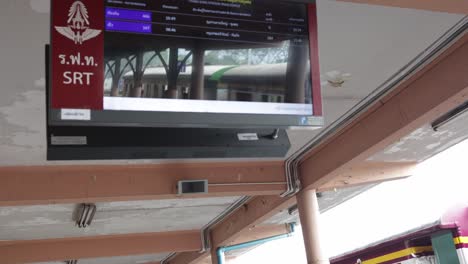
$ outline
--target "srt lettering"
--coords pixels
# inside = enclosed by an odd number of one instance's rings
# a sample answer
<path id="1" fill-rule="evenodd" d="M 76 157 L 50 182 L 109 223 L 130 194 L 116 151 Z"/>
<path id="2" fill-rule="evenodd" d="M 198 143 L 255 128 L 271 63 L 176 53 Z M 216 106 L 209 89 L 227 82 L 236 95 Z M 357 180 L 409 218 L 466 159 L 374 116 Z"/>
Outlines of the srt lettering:
<path id="1" fill-rule="evenodd" d="M 64 84 L 83 85 L 87 85 L 89 86 L 91 82 L 91 77 L 95 74 L 91 72 L 75 72 L 67 71 L 63 73 L 64 80 L 63 82 Z"/>

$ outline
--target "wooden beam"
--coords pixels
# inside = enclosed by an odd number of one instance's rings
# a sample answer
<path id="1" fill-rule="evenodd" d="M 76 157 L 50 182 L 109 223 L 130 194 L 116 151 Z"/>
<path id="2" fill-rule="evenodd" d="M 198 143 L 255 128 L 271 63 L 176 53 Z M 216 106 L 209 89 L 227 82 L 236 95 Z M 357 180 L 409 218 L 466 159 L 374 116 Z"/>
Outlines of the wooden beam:
<path id="1" fill-rule="evenodd" d="M 318 189 L 334 179 L 336 172 L 347 170 L 363 162 L 377 152 L 382 150 L 422 126 L 432 122 L 437 118 L 468 100 L 468 34 L 465 34 L 435 60 L 427 65 L 417 74 L 398 86 L 395 91 L 375 104 L 373 108 L 339 133 L 325 144 L 314 150 L 303 161 L 300 166 L 301 183 L 305 188 Z"/>
<path id="2" fill-rule="evenodd" d="M 5 264 L 10 264 L 67 260 L 72 259 L 99 258 L 104 257 L 123 256 L 151 254 L 170 252 L 180 252 L 200 250 L 202 248 L 199 230 L 192 231 L 183 231 L 159 233 L 155 233 L 120 235 L 54 239 L 19 241 L 4 241 L 0 242 L 0 263 Z"/>
<path id="3" fill-rule="evenodd" d="M 468 1 L 464 0 L 338 0 L 338 1 L 355 3 L 386 6 L 395 7 L 416 9 L 432 11 L 439 12 L 443 12 L 461 14 L 468 14 Z"/>
<path id="4" fill-rule="evenodd" d="M 278 195 L 286 190 L 283 161 L 273 162 L 214 163 L 141 165 L 113 166 L 53 166 L 19 167 L 0 167 L 0 184 L 2 190 L 0 194 L 0 206 L 27 205 L 58 203 L 72 203 L 161 199 L 176 198 L 177 190 L 176 186 L 179 180 L 194 180 L 207 179 L 210 185 L 208 194 L 200 195 L 184 196 L 184 198 L 202 197 L 233 196 Z"/>
<path id="5" fill-rule="evenodd" d="M 317 191 L 319 192 L 328 191 L 336 189 L 354 186 L 372 184 L 407 178 L 412 175 L 418 163 L 416 162 L 363 162 L 356 165 L 339 170 L 333 172 L 331 177 L 333 180 L 319 187 Z"/>

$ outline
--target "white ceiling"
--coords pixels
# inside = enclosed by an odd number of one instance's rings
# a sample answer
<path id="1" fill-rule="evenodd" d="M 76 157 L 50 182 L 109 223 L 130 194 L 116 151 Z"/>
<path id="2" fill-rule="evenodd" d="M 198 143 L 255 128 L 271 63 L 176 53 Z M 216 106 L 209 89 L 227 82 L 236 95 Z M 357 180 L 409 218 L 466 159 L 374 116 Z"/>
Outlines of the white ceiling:
<path id="1" fill-rule="evenodd" d="M 91 226 L 81 229 L 76 226 L 72 218 L 76 204 L 11 207 L 0 207 L 0 240 L 19 240 L 73 237 L 152 232 L 163 232 L 181 230 L 199 230 L 217 216 L 238 199 L 238 197 L 222 197 L 214 199 L 188 199 L 122 202 L 100 203 L 96 204 L 97 212 Z"/>
<path id="2" fill-rule="evenodd" d="M 457 22 L 462 16 L 440 13 L 354 4 L 324 0 L 318 0 L 319 18 L 320 67 L 323 73 L 335 70 L 352 73 L 352 78 L 341 88 L 323 87 L 326 124 L 330 124 L 345 113 Z M 45 113 L 44 46 L 49 40 L 49 27 L 48 0 L 5 1 L 0 10 L 0 33 L 1 38 L 0 65 L 0 166 L 43 164 L 55 164 L 45 161 Z M 235 197 L 226 198 L 107 203 L 97 204 L 98 212 L 90 229 L 78 229 L 71 218 L 75 204 L 15 207 L 0 207 L 0 240 L 34 239 L 180 230 L 199 229 L 219 214 L 234 201 Z M 415 146 L 426 144 L 425 137 L 420 137 L 416 142 L 411 137 L 407 140 L 409 147 L 390 148 L 372 158 L 379 160 L 404 160 L 428 155 L 410 151 Z M 160 260 L 163 256 L 145 256 L 79 261 L 86 264 L 133 263 L 149 260 Z M 293 147 L 291 153 L 317 134 L 319 131 L 289 131 Z M 466 130 L 447 137 L 442 145 L 434 146 L 433 151 L 446 147 L 468 134 Z M 164 161 L 113 161 L 108 163 L 163 162 Z M 277 217 L 269 221 L 274 223 L 287 221 L 287 217 Z M 427 137 L 434 137 L 427 129 L 423 131 Z M 104 163 L 100 161 L 79 163 Z"/>

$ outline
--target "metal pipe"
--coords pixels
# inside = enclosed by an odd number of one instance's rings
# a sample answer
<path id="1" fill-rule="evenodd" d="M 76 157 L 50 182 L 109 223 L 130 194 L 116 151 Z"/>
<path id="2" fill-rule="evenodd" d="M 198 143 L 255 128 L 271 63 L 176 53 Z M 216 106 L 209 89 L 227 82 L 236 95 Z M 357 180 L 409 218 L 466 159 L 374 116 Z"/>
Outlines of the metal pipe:
<path id="1" fill-rule="evenodd" d="M 212 186 L 241 186 L 258 185 L 285 185 L 288 183 L 286 182 L 254 182 L 250 183 L 244 182 L 241 182 L 237 183 L 210 183 L 207 185 Z"/>
<path id="2" fill-rule="evenodd" d="M 460 117 L 466 113 L 468 113 L 468 101 L 465 101 L 464 103 L 452 110 L 445 114 L 441 117 L 435 120 L 431 125 L 434 131 L 436 132 L 442 127 L 452 122 Z"/>
<path id="3" fill-rule="evenodd" d="M 87 220 L 86 225 L 86 226 L 90 226 L 93 220 L 97 209 L 95 204 L 88 205 L 90 206 L 91 213 Z"/>
<path id="4" fill-rule="evenodd" d="M 211 249 L 210 240 L 210 232 L 212 227 L 219 223 L 226 218 L 236 210 L 241 207 L 251 199 L 251 197 L 247 196 L 243 196 L 230 206 L 218 216 L 212 220 L 206 225 L 202 228 L 201 233 L 202 248 L 200 252 L 201 253 L 203 253 Z"/>
<path id="5" fill-rule="evenodd" d="M 168 255 L 166 257 L 160 261 L 160 264 L 167 264 L 169 260 L 175 256 L 176 254 L 177 253 L 172 253 Z"/>
<path id="6" fill-rule="evenodd" d="M 230 246 L 220 247 L 216 250 L 217 260 L 218 260 L 218 264 L 225 264 L 225 252 L 227 252 L 255 246 L 261 245 L 268 242 L 285 238 L 290 237 L 294 234 L 295 230 L 295 223 L 291 223 L 290 225 L 289 223 L 290 228 L 290 232 L 286 233 L 288 234 L 279 235 L 267 238 L 252 241 L 239 244 Z"/>

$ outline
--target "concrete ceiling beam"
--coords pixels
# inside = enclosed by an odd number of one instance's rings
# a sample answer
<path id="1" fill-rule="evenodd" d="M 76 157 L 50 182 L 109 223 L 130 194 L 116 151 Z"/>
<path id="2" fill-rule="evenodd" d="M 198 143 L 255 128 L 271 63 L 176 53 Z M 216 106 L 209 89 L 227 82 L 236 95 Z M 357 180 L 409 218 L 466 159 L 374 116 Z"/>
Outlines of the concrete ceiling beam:
<path id="1" fill-rule="evenodd" d="M 465 34 L 450 47 L 412 76 L 400 84 L 388 95 L 376 103 L 347 126 L 342 128 L 316 148 L 312 149 L 305 157 L 299 168 L 303 187 L 310 189 L 331 188 L 330 182 L 342 172 L 351 171 L 363 165 L 370 156 L 385 148 L 416 129 L 434 120 L 459 105 L 468 100 L 468 34 Z M 225 245 L 250 228 L 261 223 L 273 215 L 288 208 L 296 203 L 295 197 L 291 198 L 282 198 L 275 196 L 263 196 L 255 198 L 232 214 L 211 231 L 213 249 Z M 193 253 L 179 253 L 169 264 L 195 264 L 204 259 L 209 254 Z M 375 175 L 376 169 L 368 170 L 368 175 Z M 402 163 L 408 169 L 413 165 Z M 392 170 L 401 170 L 397 167 Z"/>
<path id="2" fill-rule="evenodd" d="M 197 195 L 184 195 L 183 198 L 199 198 L 223 196 L 238 196 L 279 195 L 286 190 L 284 162 L 280 161 L 268 162 L 215 163 L 139 165 L 81 166 L 62 166 L 0 167 L 0 185 L 3 189 L 0 193 L 0 206 L 7 206 L 70 203 L 89 203 L 115 201 L 166 199 L 181 198 L 177 193 L 177 183 L 181 180 L 209 180 L 209 193 Z"/>
<path id="3" fill-rule="evenodd" d="M 76 203 L 91 203 L 100 202 L 181 198 L 177 194 L 177 181 L 182 180 L 194 180 L 207 179 L 210 185 L 208 194 L 192 195 L 184 195 L 183 198 L 197 198 L 227 196 L 245 196 L 278 195 L 286 190 L 283 162 L 261 162 L 237 164 L 227 163 L 164 165 L 132 166 L 64 166 L 0 167 L 0 186 L 6 187 L 0 194 L 0 206 L 7 206 Z M 367 163 L 348 168 L 341 172 L 335 173 L 334 179 L 322 186 L 320 190 L 329 190 L 348 186 L 373 183 L 397 179 L 408 176 L 413 163 Z"/>
<path id="4" fill-rule="evenodd" d="M 416 9 L 423 10 L 439 12 L 443 12 L 459 14 L 468 14 L 468 2 L 465 0 L 338 0 L 336 1 L 355 3 L 386 6 L 395 7 Z"/>
<path id="5" fill-rule="evenodd" d="M 386 148 L 417 129 L 432 122 L 441 116 L 468 100 L 468 33 L 466 33 L 434 60 L 426 65 L 422 69 L 399 85 L 388 95 L 379 101 L 365 113 L 317 148 L 312 150 L 302 161 L 299 168 L 302 186 L 309 189 L 319 189 L 336 177 L 336 173 L 347 170 L 355 166 L 359 166 L 374 154 Z"/>
<path id="6" fill-rule="evenodd" d="M 418 162 L 379 162 L 365 161 L 367 162 L 362 162 L 354 166 L 347 167 L 333 172 L 331 177 L 333 180 L 319 187 L 317 191 L 319 192 L 330 191 L 336 189 L 354 186 L 373 184 L 402 179 L 412 176 Z"/>
<path id="7" fill-rule="evenodd" d="M 0 241 L 0 263 L 5 264 L 10 264 L 53 261 L 60 261 L 72 259 L 100 258 L 105 257 L 139 255 L 172 252 L 196 251 L 202 248 L 199 229 L 191 231 L 181 231 L 158 233 L 152 233 L 104 236 L 72 238 L 18 241 Z"/>

